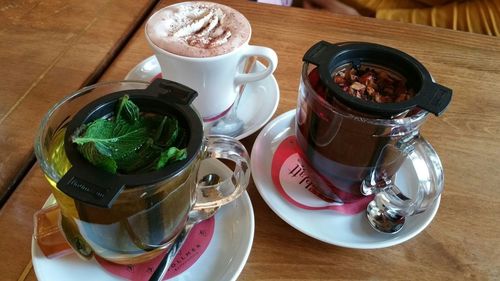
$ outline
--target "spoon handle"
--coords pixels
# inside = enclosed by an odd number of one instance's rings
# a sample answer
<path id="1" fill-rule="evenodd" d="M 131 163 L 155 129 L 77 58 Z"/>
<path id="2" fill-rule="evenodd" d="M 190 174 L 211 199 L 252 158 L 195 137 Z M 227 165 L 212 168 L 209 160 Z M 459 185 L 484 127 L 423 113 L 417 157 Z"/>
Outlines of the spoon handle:
<path id="1" fill-rule="evenodd" d="M 188 223 L 179 235 L 178 235 L 169 251 L 164 257 L 158 265 L 156 269 L 149 279 L 149 281 L 161 281 L 165 275 L 180 249 L 181 249 L 189 234 L 194 225 L 193 223 Z"/>
<path id="2" fill-rule="evenodd" d="M 243 69 L 243 73 L 248 73 L 252 72 L 257 60 L 257 57 L 255 56 L 250 56 L 246 61 Z M 239 95 L 241 96 L 244 91 L 246 84 L 247 83 L 245 83 L 240 86 L 238 94 Z"/>
<path id="3" fill-rule="evenodd" d="M 241 97 L 242 96 L 247 83 L 242 83 L 244 84 L 241 84 L 236 97 L 230 110 L 223 118 L 226 118 L 230 120 L 232 119 L 236 119 L 237 111 Z M 249 56 L 246 61 L 243 69 L 243 73 L 250 73 L 253 69 L 255 65 L 257 60 L 257 56 Z"/>

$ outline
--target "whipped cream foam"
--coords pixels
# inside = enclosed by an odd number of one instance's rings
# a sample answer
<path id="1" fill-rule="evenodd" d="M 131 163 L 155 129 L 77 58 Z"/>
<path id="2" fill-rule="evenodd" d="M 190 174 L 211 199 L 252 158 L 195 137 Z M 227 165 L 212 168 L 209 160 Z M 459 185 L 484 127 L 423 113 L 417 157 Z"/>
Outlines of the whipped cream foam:
<path id="1" fill-rule="evenodd" d="M 239 12 L 229 7 L 220 4 L 208 2 L 185 2 L 171 6 L 162 9 L 153 15 L 148 21 L 146 25 L 146 33 L 153 44 L 168 52 L 183 56 L 194 57 L 207 57 L 221 55 L 232 51 L 248 41 L 251 32 L 251 28 L 247 19 Z"/>

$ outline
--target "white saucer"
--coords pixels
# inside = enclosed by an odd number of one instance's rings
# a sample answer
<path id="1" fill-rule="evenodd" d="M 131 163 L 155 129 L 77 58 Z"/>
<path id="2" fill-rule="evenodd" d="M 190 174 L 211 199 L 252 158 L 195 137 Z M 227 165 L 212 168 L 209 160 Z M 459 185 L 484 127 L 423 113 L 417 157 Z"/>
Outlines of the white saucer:
<path id="1" fill-rule="evenodd" d="M 275 112 L 278 106 L 280 94 L 278 85 L 274 75 L 268 77 L 259 81 L 247 84 L 244 92 L 240 100 L 237 115 L 244 123 L 244 130 L 235 138 L 239 140 L 245 138 L 258 130 L 268 122 Z M 154 55 L 147 58 L 138 64 L 125 76 L 125 80 L 139 80 L 149 82 L 159 74 L 161 70 L 156 58 Z M 265 67 L 258 61 L 255 71 L 260 71 Z"/>
<path id="2" fill-rule="evenodd" d="M 198 260 L 188 269 L 179 275 L 169 280 L 176 281 L 189 281 L 236 280 L 241 272 L 249 256 L 253 241 L 254 233 L 254 214 L 249 195 L 245 192 L 239 199 L 221 208 L 215 215 L 215 224 L 213 237 L 208 247 Z M 117 281 L 123 279 L 104 270 L 95 259 L 88 261 L 83 260 L 74 254 L 67 255 L 60 258 L 48 259 L 41 251 L 37 243 L 32 238 L 32 261 L 35 273 L 39 281 L 65 281 L 69 280 L 78 281 L 98 280 L 103 281 Z M 45 205 L 53 204 L 54 200 L 51 195 Z"/>
<path id="3" fill-rule="evenodd" d="M 348 248 L 369 249 L 388 247 L 404 242 L 414 237 L 427 227 L 434 217 L 439 207 L 440 198 L 424 213 L 407 218 L 406 223 L 402 230 L 395 234 L 382 234 L 371 228 L 363 212 L 353 215 L 343 215 L 331 210 L 305 210 L 291 204 L 282 197 L 274 186 L 271 176 L 271 166 L 274 153 L 281 141 L 295 133 L 295 109 L 281 115 L 272 121 L 261 131 L 254 144 L 251 155 L 252 175 L 257 189 L 265 201 L 275 213 L 294 228 L 311 237 L 327 243 Z M 406 161 L 396 175 L 396 184 L 403 189 L 417 180 L 412 167 Z"/>

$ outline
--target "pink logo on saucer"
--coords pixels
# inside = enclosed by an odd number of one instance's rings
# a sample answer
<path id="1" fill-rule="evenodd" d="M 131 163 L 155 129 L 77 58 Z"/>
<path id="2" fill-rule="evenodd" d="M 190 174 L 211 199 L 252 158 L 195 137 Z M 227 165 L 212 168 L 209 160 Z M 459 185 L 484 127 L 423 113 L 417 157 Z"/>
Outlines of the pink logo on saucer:
<path id="1" fill-rule="evenodd" d="M 151 80 L 151 81 L 155 81 L 154 80 L 162 78 L 162 73 L 159 73 L 155 75 Z"/>
<path id="2" fill-rule="evenodd" d="M 277 189 L 281 196 L 294 206 L 308 210 L 323 210 L 327 209 L 346 214 L 355 214 L 365 210 L 367 205 L 374 197 L 363 197 L 356 201 L 348 203 L 333 203 L 327 202 L 318 197 L 315 193 L 316 192 L 308 174 L 313 172 L 303 160 L 299 153 L 299 148 L 296 142 L 295 136 L 289 136 L 281 142 L 273 156 L 271 172 L 274 185 Z M 342 196 L 350 196 L 347 194 L 342 194 Z"/>
<path id="3" fill-rule="evenodd" d="M 194 226 L 186 240 L 166 274 L 164 280 L 170 279 L 180 274 L 190 268 L 200 257 L 204 252 L 208 246 L 214 233 L 215 221 L 214 217 L 213 217 Z M 166 253 L 165 253 L 147 262 L 131 265 L 121 265 L 110 262 L 96 256 L 96 259 L 103 268 L 109 272 L 132 281 L 147 281 L 150 277 Z"/>

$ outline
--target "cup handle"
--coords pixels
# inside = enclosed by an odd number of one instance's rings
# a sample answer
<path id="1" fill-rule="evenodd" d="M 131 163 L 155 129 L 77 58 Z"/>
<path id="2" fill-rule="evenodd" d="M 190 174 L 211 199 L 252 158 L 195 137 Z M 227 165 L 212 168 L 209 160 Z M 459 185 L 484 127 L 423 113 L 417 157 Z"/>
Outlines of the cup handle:
<path id="1" fill-rule="evenodd" d="M 246 189 L 248 185 L 250 176 L 250 163 L 249 156 L 244 146 L 237 140 L 233 138 L 224 136 L 209 136 L 206 140 L 205 152 L 202 158 L 206 159 L 211 158 L 228 160 L 234 163 L 234 168 L 230 177 L 226 178 L 219 182 L 211 185 L 202 184 L 198 183 L 196 190 L 196 202 L 193 208 L 194 212 L 206 210 L 216 209 L 237 199 Z M 218 174 L 215 170 L 213 173 Z"/>
<path id="2" fill-rule="evenodd" d="M 363 194 L 375 194 L 374 198 L 369 204 L 367 208 L 367 217 L 374 228 L 383 232 L 391 223 L 396 226 L 397 222 L 401 227 L 406 217 L 420 213 L 429 208 L 442 193 L 444 185 L 444 176 L 442 164 L 435 150 L 421 135 L 417 135 L 408 143 L 399 148 L 400 152 L 409 159 L 416 173 L 418 180 L 418 184 L 416 190 L 412 190 L 411 194 L 403 194 L 392 178 L 386 178 L 383 171 L 378 171 L 374 170 L 370 180 L 364 180 L 362 187 Z M 400 229 L 396 229 L 396 231 L 387 231 L 392 233 L 396 232 Z"/>
<path id="3" fill-rule="evenodd" d="M 262 71 L 255 72 L 251 73 L 240 73 L 235 76 L 235 86 L 248 83 L 249 82 L 253 82 L 261 80 L 267 77 L 273 73 L 276 69 L 278 62 L 278 58 L 276 52 L 270 48 L 259 46 L 248 45 L 244 52 L 242 59 L 245 60 L 253 56 L 258 57 L 262 57 L 268 62 L 268 66 Z"/>

